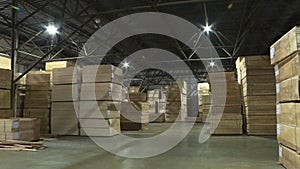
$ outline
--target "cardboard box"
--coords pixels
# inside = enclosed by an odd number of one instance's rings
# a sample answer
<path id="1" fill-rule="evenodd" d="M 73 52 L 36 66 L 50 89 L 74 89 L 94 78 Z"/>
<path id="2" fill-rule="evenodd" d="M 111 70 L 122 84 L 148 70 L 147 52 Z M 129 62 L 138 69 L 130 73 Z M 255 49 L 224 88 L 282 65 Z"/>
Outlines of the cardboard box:
<path id="1" fill-rule="evenodd" d="M 85 83 L 83 84 L 82 85 L 80 99 L 86 101 L 95 100 L 95 99 L 99 101 L 122 101 L 122 86 L 117 84 L 111 83 L 96 83 L 94 84 Z M 95 96 L 97 98 L 92 98 L 91 96 Z M 93 89 L 93 85 L 95 86 L 95 89 Z"/>
<path id="2" fill-rule="evenodd" d="M 53 83 L 54 85 L 65 84 L 76 84 L 80 82 L 81 80 L 81 73 L 79 68 L 77 67 L 68 67 L 70 68 L 65 68 L 53 69 Z"/>
<path id="3" fill-rule="evenodd" d="M 11 85 L 12 73 L 10 70 L 4 69 L 0 69 L 0 82 L 1 80 L 0 87 L 2 89 L 11 89 Z"/>
<path id="4" fill-rule="evenodd" d="M 77 84 L 72 84 L 74 85 L 54 85 L 52 90 L 51 97 L 51 101 L 64 101 L 62 102 L 71 101 L 71 103 L 74 99 L 74 101 L 78 101 L 79 99 L 79 87 L 81 87 Z"/>
<path id="5" fill-rule="evenodd" d="M 121 102 L 100 101 L 96 101 L 96 103 L 95 105 L 93 101 L 80 101 L 79 112 L 79 118 L 86 118 L 90 119 L 95 118 L 102 118 L 109 119 L 120 118 Z"/>
<path id="6" fill-rule="evenodd" d="M 276 82 L 278 83 L 298 75 L 300 75 L 300 52 L 297 52 L 289 57 L 285 60 L 276 65 L 275 66 L 275 70 Z"/>
<path id="7" fill-rule="evenodd" d="M 277 102 L 297 101 L 299 101 L 300 99 L 300 76 L 296 76 L 289 79 L 285 80 L 280 83 L 276 84 L 277 100 Z"/>
<path id="8" fill-rule="evenodd" d="M 112 82 L 113 83 L 122 84 L 123 82 L 123 70 L 119 68 L 112 65 L 91 65 L 89 66 L 85 66 L 84 65 L 82 75 L 83 73 L 83 82 L 86 83 L 108 83 Z"/>
<path id="9" fill-rule="evenodd" d="M 78 102 L 54 102 L 52 103 L 51 116 L 51 133 L 55 135 L 79 135 L 79 125 L 78 118 L 77 114 L 75 110 L 77 109 L 78 112 Z"/>
<path id="10" fill-rule="evenodd" d="M 276 42 L 270 47 L 270 52 L 271 64 L 274 65 L 280 62 L 285 59 L 292 54 L 299 50 L 300 50 L 299 44 L 300 42 L 300 28 L 297 26 L 296 26 L 287 33 Z"/>
<path id="11" fill-rule="evenodd" d="M 10 109 L 11 107 L 11 91 L 9 90 L 0 89 L 0 109 Z"/>

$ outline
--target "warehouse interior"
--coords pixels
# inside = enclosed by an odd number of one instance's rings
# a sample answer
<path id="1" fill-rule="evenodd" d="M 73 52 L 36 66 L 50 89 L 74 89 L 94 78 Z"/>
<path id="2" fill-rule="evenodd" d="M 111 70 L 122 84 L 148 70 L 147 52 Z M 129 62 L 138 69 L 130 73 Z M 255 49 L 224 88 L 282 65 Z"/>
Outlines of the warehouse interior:
<path id="1" fill-rule="evenodd" d="M 227 168 L 234 169 L 246 168 L 269 169 L 300 169 L 300 11 L 300 0 L 280 0 L 276 1 L 260 0 L 131 0 L 124 1 L 110 0 L 1 0 L 0 5 L 0 149 L 1 169 L 21 169 L 26 168 L 41 169 L 93 168 L 140 169 L 196 168 L 211 169 Z"/>

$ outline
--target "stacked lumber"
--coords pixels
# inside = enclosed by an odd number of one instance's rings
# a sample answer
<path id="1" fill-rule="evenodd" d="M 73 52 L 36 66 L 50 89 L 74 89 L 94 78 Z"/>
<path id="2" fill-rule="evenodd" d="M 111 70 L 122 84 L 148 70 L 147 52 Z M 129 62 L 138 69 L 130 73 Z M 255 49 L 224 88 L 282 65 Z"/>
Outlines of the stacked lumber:
<path id="1" fill-rule="evenodd" d="M 203 97 L 208 96 L 210 95 L 210 91 L 209 84 L 207 83 L 199 83 L 198 86 L 198 99 L 199 109 L 198 113 L 199 111 L 198 118 L 201 120 L 199 121 L 203 121 L 203 112 L 204 114 L 203 107 L 204 107 L 203 102 Z"/>
<path id="2" fill-rule="evenodd" d="M 79 125 L 77 113 L 79 102 L 78 104 L 79 99 L 80 79 L 80 69 L 77 67 L 71 67 L 67 68 L 63 68 L 53 69 L 53 83 L 51 99 L 51 134 L 56 135 L 75 135 L 75 136 L 79 135 Z"/>
<path id="3" fill-rule="evenodd" d="M 50 110 L 51 104 L 50 106 L 51 98 L 50 100 L 51 95 L 52 79 L 51 81 L 52 76 L 51 73 L 43 71 L 32 71 L 27 74 L 26 81 L 26 86 L 25 95 L 23 115 L 27 118 L 37 118 L 39 119 L 41 123 L 40 127 L 40 131 L 42 135 L 46 135 L 49 134 L 50 128 Z"/>
<path id="4" fill-rule="evenodd" d="M 170 122 L 181 121 L 185 121 L 187 116 L 187 83 L 184 81 L 172 81 L 168 91 L 167 98 L 167 104 L 166 121 Z"/>
<path id="5" fill-rule="evenodd" d="M 241 85 L 243 98 L 244 110 L 244 114 L 246 118 L 246 129 L 248 135 L 276 135 L 276 112 L 275 114 L 276 105 L 275 98 L 276 100 L 275 80 L 274 71 L 272 66 L 270 62 L 269 56 L 247 56 L 243 57 L 239 57 L 236 63 L 239 71 L 238 75 L 241 80 Z"/>
<path id="6" fill-rule="evenodd" d="M 46 62 L 45 65 L 45 70 L 48 71 L 52 71 L 54 69 L 62 68 L 73 67 L 75 66 L 75 62 L 71 61 L 53 61 L 49 62 Z"/>
<path id="7" fill-rule="evenodd" d="M 7 118 L 11 117 L 11 90 L 10 92 L 11 86 L 11 71 L 6 69 L 0 69 L 0 82 L 1 80 L 0 87 L 0 118 Z"/>
<path id="8" fill-rule="evenodd" d="M 149 127 L 149 117 L 148 108 L 149 110 L 151 106 L 150 103 L 146 102 L 122 102 L 121 111 L 121 127 L 122 131 L 132 131 L 147 130 Z"/>
<path id="9" fill-rule="evenodd" d="M 9 56 L 6 56 L 2 54 L 0 54 L 0 69 L 4 69 L 11 70 L 11 58 L 10 60 Z"/>
<path id="10" fill-rule="evenodd" d="M 30 141 L 39 140 L 40 138 L 40 130 L 39 128 L 40 122 L 38 119 L 34 118 L 14 118 L 10 119 L 0 119 L 0 140 L 4 141 L 7 140 L 15 140 Z"/>
<path id="11" fill-rule="evenodd" d="M 148 109 L 149 114 L 150 118 L 149 116 L 150 122 L 153 122 L 160 123 L 164 122 L 165 118 L 166 108 L 166 96 L 164 92 L 163 88 L 155 90 L 148 90 L 147 93 L 147 102 L 150 103 L 151 106 L 149 110 Z"/>
<path id="12" fill-rule="evenodd" d="M 5 141 L 0 141 L 0 151 L 26 151 L 35 152 L 39 150 L 43 150 L 47 147 L 43 146 L 43 142 L 35 142 L 23 141 L 11 140 L 7 140 Z"/>
<path id="13" fill-rule="evenodd" d="M 279 144 L 279 162 L 289 169 L 294 169 L 299 168 L 300 164 L 300 86 L 300 48 L 299 44 L 300 40 L 300 27 L 295 27 L 285 35 L 273 45 L 271 47 L 271 64 L 274 65 L 276 81 L 277 105 L 276 111 L 277 113 L 277 136 Z"/>
<path id="14" fill-rule="evenodd" d="M 80 96 L 80 107 L 79 111 L 80 131 L 80 135 L 85 136 L 114 136 L 120 134 L 121 130 L 120 123 L 120 118 L 121 102 L 123 98 L 123 90 L 122 86 L 123 82 L 123 71 L 117 67 L 110 65 L 92 65 L 88 66 L 83 67 L 82 77 L 83 81 Z M 98 72 L 94 75 L 93 72 Z"/>
<path id="15" fill-rule="evenodd" d="M 217 128 L 211 131 L 211 134 L 222 135 L 234 135 L 243 134 L 243 124 L 242 109 L 242 105 L 240 91 L 238 83 L 234 72 L 221 72 L 219 73 L 210 73 L 210 77 L 215 77 L 213 84 L 211 78 L 209 81 L 211 91 L 211 95 L 203 95 L 202 101 L 203 103 L 203 108 L 204 120 L 206 120 L 206 123 L 210 123 L 212 129 Z M 219 97 L 223 97 L 218 93 L 222 92 L 225 83 L 227 92 L 226 95 L 226 100 L 225 104 L 218 103 Z M 223 73 L 225 75 L 225 79 L 221 79 Z M 223 114 L 222 113 L 222 107 L 224 107 Z M 217 120 L 221 118 L 221 121 Z M 211 97 L 214 96 L 215 98 Z"/>

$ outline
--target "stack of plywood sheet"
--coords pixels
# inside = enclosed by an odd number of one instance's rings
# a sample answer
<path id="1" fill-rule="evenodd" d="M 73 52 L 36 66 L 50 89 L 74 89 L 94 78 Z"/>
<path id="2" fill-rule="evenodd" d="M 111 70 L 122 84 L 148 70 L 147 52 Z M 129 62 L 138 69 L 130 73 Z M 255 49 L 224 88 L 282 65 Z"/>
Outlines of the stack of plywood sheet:
<path id="1" fill-rule="evenodd" d="M 276 135 L 276 114 L 275 110 L 276 106 L 275 98 L 276 100 L 275 80 L 274 71 L 272 66 L 270 62 L 269 56 L 246 56 L 244 57 L 239 57 L 236 63 L 239 71 L 238 75 L 241 80 L 241 84 L 242 92 L 244 102 L 244 114 L 246 118 L 246 129 L 248 135 Z"/>
<path id="2" fill-rule="evenodd" d="M 68 67 L 70 68 L 65 68 L 53 69 L 53 83 L 51 99 L 51 134 L 56 135 L 79 135 L 79 126 L 77 113 L 78 109 L 79 94 L 80 84 L 80 68 L 76 67 Z"/>
<path id="3" fill-rule="evenodd" d="M 295 27 L 285 35 L 273 45 L 271 47 L 271 63 L 276 68 L 274 68 L 276 80 L 277 106 L 276 110 L 277 114 L 277 136 L 279 144 L 279 160 L 286 168 L 291 169 L 295 169 L 299 168 L 300 164 L 300 27 Z"/>
<path id="4" fill-rule="evenodd" d="M 151 106 L 149 110 L 148 109 L 149 115 L 150 122 L 164 122 L 165 118 L 166 108 L 166 96 L 162 89 L 157 89 L 159 90 L 148 90 L 147 93 L 147 102 L 149 102 Z"/>
<path id="5" fill-rule="evenodd" d="M 40 130 L 41 134 L 44 135 L 49 134 L 50 126 L 50 117 L 51 87 L 52 86 L 51 79 L 51 73 L 50 73 L 43 71 L 32 71 L 27 74 L 26 81 L 26 89 L 25 94 L 24 109 L 23 114 L 24 112 L 24 117 L 31 118 L 37 118 L 41 121 Z"/>
<path id="6" fill-rule="evenodd" d="M 209 81 L 211 87 L 210 87 L 212 91 L 212 95 L 206 95 L 203 96 L 202 101 L 203 102 L 204 118 L 205 122 L 211 123 L 211 127 L 213 130 L 216 126 L 216 129 L 211 131 L 211 134 L 224 135 L 243 134 L 243 124 L 242 109 L 242 105 L 240 91 L 238 83 L 234 72 L 222 72 L 220 73 L 210 73 L 211 77 L 215 77 L 219 79 L 214 79 L 214 84 L 212 84 L 212 80 Z M 226 89 L 227 91 L 225 96 L 226 100 L 225 104 L 219 103 L 217 101 L 221 97 L 218 93 L 223 92 L 221 91 L 224 87 L 224 84 L 226 84 Z M 225 79 L 218 78 L 225 74 Z M 220 116 L 222 112 L 219 111 L 224 107 L 222 116 Z M 212 99 L 212 96 L 217 97 Z M 220 117 L 222 117 L 219 122 Z M 210 113 L 210 115 L 207 114 Z"/>
<path id="7" fill-rule="evenodd" d="M 40 130 L 39 128 L 40 122 L 38 119 L 34 118 L 16 118 L 12 119 L 0 119 L 0 139 L 1 141 L 10 140 L 17 140 L 28 141 L 39 140 L 40 138 Z"/>
<path id="8" fill-rule="evenodd" d="M 209 96 L 210 94 L 209 84 L 207 83 L 199 83 L 198 86 L 198 98 L 199 110 L 198 119 L 199 117 L 200 121 L 203 121 L 203 97 L 205 96 Z"/>
<path id="9" fill-rule="evenodd" d="M 145 130 L 149 128 L 149 115 L 148 110 L 151 106 L 150 103 L 146 102 L 124 102 L 122 103 L 121 118 L 121 129 L 125 131 L 131 130 L 136 131 L 141 130 Z"/>
<path id="10" fill-rule="evenodd" d="M 52 61 L 50 62 L 46 62 L 45 65 L 45 70 L 48 71 L 52 71 L 54 69 L 65 68 L 69 67 L 73 67 L 75 66 L 75 62 L 71 61 Z"/>
<path id="11" fill-rule="evenodd" d="M 11 90 L 10 92 L 11 86 L 11 71 L 6 69 L 0 69 L 0 118 L 7 118 L 11 117 Z"/>
<path id="12" fill-rule="evenodd" d="M 123 71 L 117 67 L 110 65 L 93 65 L 89 66 L 83 66 L 82 79 L 83 81 L 81 90 L 80 99 L 79 113 L 80 129 L 80 134 L 83 136 L 112 136 L 120 134 L 121 129 L 120 124 L 120 118 L 121 102 L 123 98 L 123 90 L 122 86 L 123 82 Z"/>
<path id="13" fill-rule="evenodd" d="M 187 83 L 184 81 L 173 81 L 170 86 L 168 91 L 167 98 L 167 106 L 166 121 L 170 122 L 181 121 L 185 121 L 187 116 Z"/>

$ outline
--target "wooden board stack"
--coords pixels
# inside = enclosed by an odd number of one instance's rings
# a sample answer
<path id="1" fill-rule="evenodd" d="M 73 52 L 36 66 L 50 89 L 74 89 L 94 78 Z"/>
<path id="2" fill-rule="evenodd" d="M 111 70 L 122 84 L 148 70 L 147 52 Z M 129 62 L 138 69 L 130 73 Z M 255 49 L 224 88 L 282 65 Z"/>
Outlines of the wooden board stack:
<path id="1" fill-rule="evenodd" d="M 203 114 L 204 116 L 203 112 L 204 114 L 203 107 L 204 107 L 203 102 L 203 97 L 211 95 L 210 94 L 209 84 L 207 83 L 199 83 L 198 86 L 198 96 L 199 112 L 198 117 L 201 122 L 203 121 Z"/>
<path id="2" fill-rule="evenodd" d="M 270 62 L 269 56 L 247 56 L 243 57 L 239 57 L 236 63 L 237 66 L 239 79 L 241 79 L 241 85 L 243 98 L 244 110 L 244 114 L 246 118 L 246 129 L 248 135 L 276 135 L 276 111 L 275 113 L 276 105 L 275 80 L 274 71 L 272 66 Z"/>
<path id="3" fill-rule="evenodd" d="M 78 108 L 79 95 L 81 71 L 78 67 L 68 67 L 70 68 L 65 68 L 53 69 L 53 83 L 51 99 L 51 134 L 56 135 L 79 135 L 79 126 L 78 117 L 76 111 Z"/>
<path id="4" fill-rule="evenodd" d="M 173 81 L 170 86 L 168 91 L 167 98 L 167 106 L 166 121 L 171 122 L 175 122 L 176 120 L 181 121 L 185 121 L 187 116 L 187 83 L 184 81 Z"/>
<path id="5" fill-rule="evenodd" d="M 34 118 L 14 118 L 10 119 L 0 119 L 0 139 L 1 141 L 10 140 L 15 140 L 30 141 L 39 140 L 40 138 L 40 122 L 38 119 Z"/>
<path id="6" fill-rule="evenodd" d="M 205 95 L 202 100 L 203 102 L 204 118 L 205 122 L 210 123 L 212 130 L 216 127 L 215 131 L 211 131 L 211 134 L 222 135 L 233 135 L 243 134 L 243 128 L 242 107 L 240 91 L 238 83 L 234 72 L 224 72 L 226 80 L 221 79 L 223 72 L 221 73 L 210 73 L 210 77 L 214 77 L 214 84 L 211 84 L 212 80 L 209 81 L 211 91 L 211 95 Z M 227 93 L 226 94 L 226 100 L 225 105 L 217 102 L 219 96 L 219 94 L 224 87 L 224 84 L 226 84 Z M 218 120 L 221 114 L 221 107 L 224 107 L 223 116 L 222 114 L 221 119 L 219 122 Z M 212 96 L 216 97 L 214 100 Z M 207 114 L 210 112 L 210 115 Z"/>
<path id="7" fill-rule="evenodd" d="M 0 87 L 0 118 L 7 118 L 11 117 L 12 113 L 11 112 L 11 90 L 10 92 L 11 86 L 11 71 L 6 69 L 0 69 L 0 82 L 1 80 Z"/>
<path id="8" fill-rule="evenodd" d="M 120 118 L 121 102 L 123 98 L 123 91 L 122 87 L 123 81 L 123 71 L 119 68 L 112 65 L 93 65 L 91 66 L 84 66 L 82 74 L 83 81 L 81 89 L 80 98 L 79 114 L 80 126 L 80 134 L 83 136 L 112 136 L 120 134 L 121 130 L 120 123 Z M 97 72 L 93 77 L 93 72 Z"/>
<path id="9" fill-rule="evenodd" d="M 163 87 L 162 89 L 156 90 L 148 90 L 147 93 L 147 102 L 149 102 L 151 106 L 149 110 L 148 109 L 149 115 L 150 122 L 156 122 L 160 123 L 164 122 L 165 118 L 166 108 L 166 96 L 164 92 L 163 91 Z"/>
<path id="10" fill-rule="evenodd" d="M 75 66 L 75 62 L 71 61 L 53 61 L 49 62 L 46 62 L 45 65 L 45 70 L 48 71 L 52 71 L 53 69 L 64 68 L 73 67 Z"/>
<path id="11" fill-rule="evenodd" d="M 299 27 L 295 27 L 285 35 L 273 45 L 271 47 L 271 64 L 274 65 L 276 80 L 277 106 L 276 110 L 277 114 L 277 136 L 279 144 L 279 162 L 289 169 L 294 169 L 299 168 L 300 164 L 300 27 Z"/>
<path id="12" fill-rule="evenodd" d="M 40 130 L 41 134 L 44 135 L 49 134 L 50 126 L 50 115 L 51 89 L 52 85 L 51 74 L 47 72 L 43 71 L 32 71 L 27 74 L 26 81 L 26 89 L 25 94 L 24 109 L 23 114 L 24 112 L 24 117 L 31 118 L 37 118 L 41 121 Z"/>
<path id="13" fill-rule="evenodd" d="M 122 106 L 121 113 L 121 129 L 124 131 L 134 131 L 145 130 L 149 128 L 149 114 L 148 110 L 149 110 L 151 106 L 150 103 L 146 102 L 123 102 L 121 108 Z"/>

